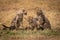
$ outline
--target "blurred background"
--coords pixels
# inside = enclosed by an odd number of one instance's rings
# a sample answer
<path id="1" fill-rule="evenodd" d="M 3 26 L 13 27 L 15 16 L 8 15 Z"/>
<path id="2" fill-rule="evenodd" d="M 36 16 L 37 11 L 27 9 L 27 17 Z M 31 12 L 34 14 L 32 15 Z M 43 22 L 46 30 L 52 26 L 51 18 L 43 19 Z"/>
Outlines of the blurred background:
<path id="1" fill-rule="evenodd" d="M 34 15 L 35 17 L 34 12 L 35 14 L 34 8 L 38 7 L 42 9 L 44 14 L 45 14 L 45 15 L 49 20 L 51 24 L 53 30 L 55 28 L 60 28 L 60 0 L 0 0 L 0 23 L 4 23 L 5 25 L 9 26 L 12 20 L 15 16 L 19 9 L 24 8 L 25 8 L 30 16 L 32 13 L 32 17 Z M 27 17 L 28 17 L 28 16 L 27 15 Z"/>

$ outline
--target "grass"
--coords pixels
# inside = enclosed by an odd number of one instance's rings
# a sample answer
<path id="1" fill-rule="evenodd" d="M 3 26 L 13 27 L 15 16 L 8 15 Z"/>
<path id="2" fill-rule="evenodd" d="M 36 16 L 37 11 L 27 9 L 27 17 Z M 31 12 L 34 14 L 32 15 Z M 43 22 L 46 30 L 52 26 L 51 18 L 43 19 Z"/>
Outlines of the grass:
<path id="1" fill-rule="evenodd" d="M 53 36 L 57 35 L 60 35 L 60 31 L 59 33 L 57 30 L 43 30 L 45 31 L 41 31 L 41 34 L 49 36 L 55 35 Z"/>
<path id="2" fill-rule="evenodd" d="M 14 30 L 13 31 L 7 30 L 0 30 L 0 40 L 9 40 L 7 39 L 11 40 L 13 39 L 14 40 L 19 40 L 17 39 L 23 40 L 29 40 L 30 37 L 31 40 L 36 38 L 37 40 L 42 37 L 45 38 L 47 37 L 48 39 L 51 35 L 52 36 L 55 38 L 55 36 L 60 36 L 60 32 L 58 30 L 54 29 L 55 30 L 42 30 L 44 31 L 40 30 L 39 31 L 35 30 L 31 31 L 33 30 L 16 30 L 18 31 Z M 9 38 L 7 38 L 7 37 L 8 37 Z M 26 38 L 27 38 L 28 39 L 26 39 Z M 44 38 L 44 40 L 45 40 L 45 39 Z"/>
<path id="3" fill-rule="evenodd" d="M 38 30 L 40 31 L 34 30 L 35 31 L 29 30 L 19 30 L 15 31 L 17 30 L 12 31 L 8 30 L 4 30 L 0 31 L 0 36 L 2 36 L 6 34 L 9 35 L 22 35 L 20 36 L 27 35 L 38 35 L 36 34 L 40 35 L 44 35 L 48 36 L 55 35 L 60 35 L 60 32 L 57 30 Z"/>

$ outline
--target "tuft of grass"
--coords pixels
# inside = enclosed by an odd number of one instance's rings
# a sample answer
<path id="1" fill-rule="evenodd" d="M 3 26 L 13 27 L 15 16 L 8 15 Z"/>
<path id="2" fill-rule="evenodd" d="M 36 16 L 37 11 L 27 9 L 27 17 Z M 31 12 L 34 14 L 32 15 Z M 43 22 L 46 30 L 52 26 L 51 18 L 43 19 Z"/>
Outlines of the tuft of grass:
<path id="1" fill-rule="evenodd" d="M 53 36 L 60 35 L 60 32 L 57 30 L 43 30 L 45 31 L 40 31 L 40 34 L 50 36 L 55 35 Z"/>
<path id="2" fill-rule="evenodd" d="M 14 35 L 12 36 L 17 35 L 19 35 L 25 37 L 23 36 L 32 35 L 41 35 L 50 36 L 54 35 L 52 36 L 60 35 L 60 31 L 59 31 L 55 29 L 53 30 L 41 30 L 37 31 L 36 29 L 36 31 L 28 30 L 16 30 L 12 31 L 8 30 L 3 30 L 1 31 L 0 29 L 0 38 L 2 36 L 6 36 L 7 35 L 11 36 Z"/>

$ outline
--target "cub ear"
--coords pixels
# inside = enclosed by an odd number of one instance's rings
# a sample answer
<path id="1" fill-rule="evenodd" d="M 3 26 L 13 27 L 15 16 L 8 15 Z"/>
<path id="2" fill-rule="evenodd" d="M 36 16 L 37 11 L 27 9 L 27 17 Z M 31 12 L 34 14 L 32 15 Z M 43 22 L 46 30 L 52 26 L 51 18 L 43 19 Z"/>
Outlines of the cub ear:
<path id="1" fill-rule="evenodd" d="M 23 10 L 24 15 L 27 15 L 27 11 L 25 10 Z"/>

